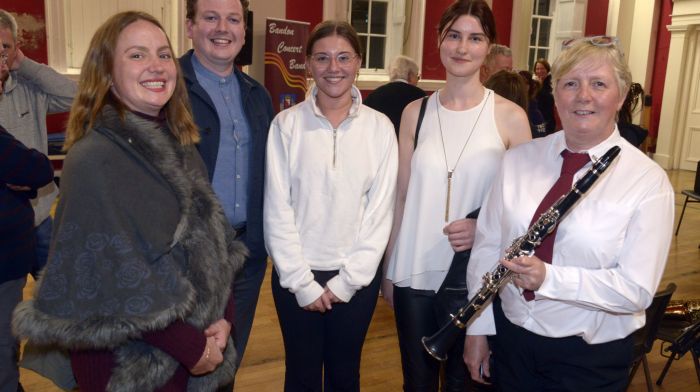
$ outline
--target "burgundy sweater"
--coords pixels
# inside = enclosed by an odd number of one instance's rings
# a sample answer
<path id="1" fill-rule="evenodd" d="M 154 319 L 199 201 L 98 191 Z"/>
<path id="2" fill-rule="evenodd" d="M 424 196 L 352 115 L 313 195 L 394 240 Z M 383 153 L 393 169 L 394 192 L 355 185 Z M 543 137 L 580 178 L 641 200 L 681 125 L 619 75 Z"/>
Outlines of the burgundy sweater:
<path id="1" fill-rule="evenodd" d="M 203 332 L 179 319 L 163 330 L 145 333 L 142 338 L 146 342 L 156 347 L 170 355 L 180 364 L 172 378 L 155 392 L 175 392 L 186 391 L 189 375 L 189 370 L 199 361 L 206 347 L 206 339 Z M 80 351 L 71 351 L 71 363 L 73 371 L 81 392 L 101 392 L 105 391 L 115 365 L 114 354 L 108 350 L 84 350 Z M 224 318 L 231 323 L 233 332 L 234 301 L 231 293 L 225 312 Z"/>

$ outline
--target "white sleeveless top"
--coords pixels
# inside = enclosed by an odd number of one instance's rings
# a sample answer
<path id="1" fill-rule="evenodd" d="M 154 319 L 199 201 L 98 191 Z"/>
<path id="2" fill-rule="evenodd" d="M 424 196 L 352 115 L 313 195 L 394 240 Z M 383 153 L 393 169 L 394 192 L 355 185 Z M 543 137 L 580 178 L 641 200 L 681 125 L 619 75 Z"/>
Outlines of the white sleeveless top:
<path id="1" fill-rule="evenodd" d="M 495 124 L 494 103 L 494 92 L 485 88 L 484 97 L 479 105 L 464 111 L 452 111 L 440 105 L 437 92 L 430 97 L 419 134 L 418 143 L 412 157 L 411 172 L 401 227 L 387 268 L 387 276 L 396 286 L 437 291 L 445 278 L 454 254 L 447 238 L 443 233 L 447 192 L 447 174 L 445 154 L 449 168 L 453 169 L 449 221 L 465 218 L 468 213 L 481 206 L 500 167 L 502 157 L 506 149 Z M 438 106 L 444 141 L 444 153 L 437 113 Z M 455 169 L 455 164 L 468 138 L 468 142 Z M 469 136 L 478 116 L 478 120 L 470 139 Z"/>

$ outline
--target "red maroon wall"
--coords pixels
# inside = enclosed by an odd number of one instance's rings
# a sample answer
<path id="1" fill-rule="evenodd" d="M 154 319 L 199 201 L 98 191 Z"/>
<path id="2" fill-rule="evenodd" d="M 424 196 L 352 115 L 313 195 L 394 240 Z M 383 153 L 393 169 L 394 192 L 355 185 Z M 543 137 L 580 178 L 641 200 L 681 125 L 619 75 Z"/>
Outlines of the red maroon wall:
<path id="1" fill-rule="evenodd" d="M 309 22 L 310 24 L 310 30 L 312 30 L 316 25 L 322 21 L 323 17 L 323 0 L 286 0 L 286 14 L 285 18 L 291 20 Z"/>
<path id="2" fill-rule="evenodd" d="M 670 46 L 671 35 L 666 26 L 671 25 L 671 17 L 673 6 L 672 0 L 662 0 L 661 11 L 659 14 L 660 21 L 658 27 L 653 74 L 650 94 L 652 95 L 651 120 L 649 126 L 649 133 L 650 137 L 655 138 L 658 133 L 662 100 Z"/>
<path id="3" fill-rule="evenodd" d="M 423 79 L 430 79 L 445 80 L 445 72 L 440 60 L 438 46 L 437 48 L 438 36 L 437 27 L 441 16 L 443 12 L 454 0 L 430 0 L 426 6 L 425 12 L 423 53 L 423 57 L 421 71 Z"/>
<path id="4" fill-rule="evenodd" d="M 508 46 L 510 46 L 510 40 L 512 20 L 513 0 L 493 0 L 493 12 L 495 20 L 497 33 L 497 43 Z"/>
<path id="5" fill-rule="evenodd" d="M 585 34 L 587 36 L 605 35 L 606 33 L 607 17 L 609 4 L 609 0 L 588 0 L 586 19 Z"/>

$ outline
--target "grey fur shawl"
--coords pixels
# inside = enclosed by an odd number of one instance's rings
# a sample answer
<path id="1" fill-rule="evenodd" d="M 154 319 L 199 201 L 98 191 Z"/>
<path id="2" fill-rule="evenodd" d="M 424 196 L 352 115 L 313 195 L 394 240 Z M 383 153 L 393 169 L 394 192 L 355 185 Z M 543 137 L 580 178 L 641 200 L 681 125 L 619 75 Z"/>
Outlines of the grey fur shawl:
<path id="1" fill-rule="evenodd" d="M 166 353 L 140 340 L 143 332 L 160 330 L 177 320 L 182 320 L 202 330 L 224 315 L 235 271 L 242 266 L 246 251 L 241 243 L 233 240 L 232 231 L 211 188 L 201 159 L 193 146 L 182 147 L 170 133 L 152 122 L 127 112 L 122 120 L 114 109 L 107 106 L 93 129 L 70 150 L 65 160 L 62 181 L 62 196 L 57 210 L 49 262 L 39 282 L 33 299 L 20 304 L 14 314 L 13 326 L 15 333 L 40 345 L 56 345 L 69 349 L 108 349 L 114 351 L 117 365 L 110 379 L 108 391 L 151 391 L 163 385 L 173 374 L 179 364 Z M 230 338 L 223 363 L 214 373 L 199 377 L 190 377 L 188 391 L 209 391 L 232 380 L 234 376 L 236 353 Z"/>

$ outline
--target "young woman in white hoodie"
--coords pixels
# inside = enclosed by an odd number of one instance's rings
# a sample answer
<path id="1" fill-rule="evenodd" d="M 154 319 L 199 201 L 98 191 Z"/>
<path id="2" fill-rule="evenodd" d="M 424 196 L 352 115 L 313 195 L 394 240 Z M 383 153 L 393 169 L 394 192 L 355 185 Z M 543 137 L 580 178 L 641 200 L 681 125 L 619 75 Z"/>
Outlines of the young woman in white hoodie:
<path id="1" fill-rule="evenodd" d="M 360 45 L 357 34 L 347 22 L 326 21 L 318 25 L 310 35 L 307 46 L 307 67 L 316 84 L 305 101 L 280 113 L 272 123 L 268 140 L 264 212 L 265 242 L 273 262 L 272 289 L 284 339 L 286 358 L 285 391 L 359 391 L 359 365 L 362 346 L 376 303 L 381 274 L 378 268 L 391 231 L 398 164 L 397 143 L 391 122 L 382 114 L 362 104 L 360 92 L 353 84 L 361 64 Z"/>

